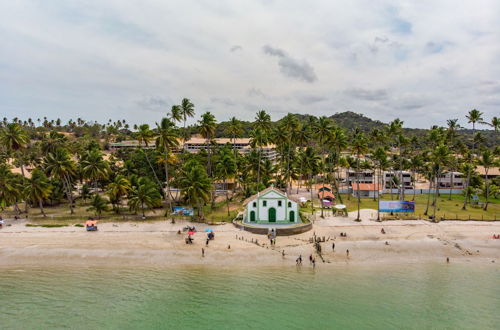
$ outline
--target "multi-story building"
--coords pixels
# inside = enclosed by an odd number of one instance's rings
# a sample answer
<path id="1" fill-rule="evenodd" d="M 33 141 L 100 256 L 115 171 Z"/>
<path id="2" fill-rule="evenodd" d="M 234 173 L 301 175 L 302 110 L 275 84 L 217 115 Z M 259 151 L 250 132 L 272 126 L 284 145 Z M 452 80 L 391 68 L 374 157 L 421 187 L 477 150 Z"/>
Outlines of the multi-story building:
<path id="1" fill-rule="evenodd" d="M 412 176 L 411 172 L 405 171 L 383 171 L 383 182 L 384 189 L 398 189 L 398 186 L 402 184 L 405 189 L 413 189 L 414 185 L 413 184 Z M 402 183 L 400 183 L 402 174 Z"/>
<path id="2" fill-rule="evenodd" d="M 370 184 L 374 183 L 374 171 L 370 170 L 361 170 L 358 172 L 351 169 L 347 171 L 347 178 L 346 180 L 349 186 L 351 186 L 359 181 L 359 183 Z"/>
<path id="3" fill-rule="evenodd" d="M 460 172 L 446 172 L 444 173 L 439 175 L 439 187 L 442 188 L 447 188 L 462 189 L 464 186 L 464 177 L 462 173 Z"/>

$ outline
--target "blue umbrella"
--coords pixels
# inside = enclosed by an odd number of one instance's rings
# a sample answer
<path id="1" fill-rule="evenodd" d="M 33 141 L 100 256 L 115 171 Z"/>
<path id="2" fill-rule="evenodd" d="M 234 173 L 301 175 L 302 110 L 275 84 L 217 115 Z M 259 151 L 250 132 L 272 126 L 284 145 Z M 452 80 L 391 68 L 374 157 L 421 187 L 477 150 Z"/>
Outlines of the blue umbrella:
<path id="1" fill-rule="evenodd" d="M 210 228 L 208 228 L 204 230 L 206 231 L 204 232 L 211 232 L 214 230 Z"/>

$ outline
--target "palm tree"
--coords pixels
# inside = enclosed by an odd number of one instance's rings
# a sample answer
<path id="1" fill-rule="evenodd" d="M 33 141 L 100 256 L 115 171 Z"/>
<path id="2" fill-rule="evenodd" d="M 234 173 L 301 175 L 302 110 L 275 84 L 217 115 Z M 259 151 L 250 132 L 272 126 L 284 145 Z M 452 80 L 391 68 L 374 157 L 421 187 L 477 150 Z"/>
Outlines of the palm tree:
<path id="1" fill-rule="evenodd" d="M 90 211 L 94 211 L 98 219 L 100 219 L 102 212 L 104 212 L 108 210 L 108 202 L 107 200 L 96 193 L 94 196 L 91 201 L 91 207 L 86 210 Z"/>
<path id="2" fill-rule="evenodd" d="M 472 109 L 474 110 L 469 111 L 468 115 L 466 115 L 467 120 L 468 118 L 468 123 L 472 123 L 472 131 L 473 139 L 471 157 L 472 155 L 471 161 L 471 165 L 474 160 L 475 154 L 475 139 L 474 141 L 475 133 L 475 124 L 478 122 L 482 122 L 483 118 L 482 117 L 483 113 L 476 109 Z M 468 197 L 468 189 L 465 189 L 466 193 L 463 206 L 462 209 L 465 210 L 466 208 Z M 469 172 L 467 176 L 466 183 L 466 188 L 469 187 L 470 181 L 470 176 L 471 172 Z"/>
<path id="3" fill-rule="evenodd" d="M 31 173 L 31 178 L 27 182 L 24 189 L 26 199 L 35 203 L 38 203 L 41 213 L 45 217 L 46 215 L 43 208 L 43 201 L 49 198 L 53 188 L 50 182 L 44 172 L 40 169 L 36 168 Z"/>
<path id="4" fill-rule="evenodd" d="M 197 208 L 199 218 L 203 218 L 203 213 L 202 204 L 208 202 L 210 198 L 211 186 L 212 184 L 204 168 L 194 160 L 185 163 L 180 175 L 179 182 L 182 196 L 193 206 Z"/>
<path id="5" fill-rule="evenodd" d="M 76 164 L 71 158 L 70 154 L 66 149 L 62 148 L 58 148 L 54 153 L 49 153 L 44 160 L 45 164 L 45 170 L 47 174 L 51 177 L 60 179 L 63 183 L 70 206 L 70 210 L 72 215 L 74 212 L 73 208 L 72 185 L 72 179 L 76 173 Z"/>
<path id="6" fill-rule="evenodd" d="M 138 125 L 136 134 L 140 149 L 143 153 L 157 183 L 160 189 L 163 189 L 162 185 L 150 160 L 148 154 L 145 150 L 141 149 L 143 144 L 147 149 L 149 145 L 149 141 L 154 137 L 154 135 L 150 128 L 148 124 L 143 124 L 139 126 Z"/>
<path id="7" fill-rule="evenodd" d="M 97 194 L 97 186 L 98 180 L 106 179 L 110 171 L 109 163 L 103 159 L 103 155 L 101 151 L 97 149 L 92 149 L 86 153 L 81 161 L 82 171 L 83 176 L 88 179 L 94 183 L 94 190 Z"/>
<path id="8" fill-rule="evenodd" d="M 431 155 L 431 159 L 434 165 L 436 182 L 434 196 L 433 220 L 436 221 L 436 212 L 439 188 L 439 181 L 443 168 L 448 164 L 449 160 L 449 150 L 447 146 L 442 143 L 433 150 Z"/>
<path id="9" fill-rule="evenodd" d="M 199 125 L 200 133 L 205 139 L 208 150 L 208 156 L 207 173 L 210 177 L 212 175 L 211 152 L 211 142 L 215 135 L 216 123 L 215 117 L 209 112 L 205 112 L 202 117 L 199 121 Z"/>
<path id="10" fill-rule="evenodd" d="M 170 116 L 171 120 L 175 122 L 181 122 L 183 119 L 182 108 L 178 105 L 173 105 L 171 109 Z"/>
<path id="11" fill-rule="evenodd" d="M 235 160 L 233 156 L 230 152 L 226 152 L 223 148 L 216 164 L 216 173 L 218 178 L 222 179 L 226 188 L 226 196 L 227 212 L 228 216 L 230 215 L 229 200 L 229 194 L 227 184 L 227 180 L 235 177 L 236 171 L 236 165 Z"/>
<path id="12" fill-rule="evenodd" d="M 9 152 L 15 153 L 15 157 L 20 157 L 19 153 L 23 150 L 29 142 L 29 138 L 26 131 L 22 126 L 17 123 L 8 123 L 0 132 L 0 144 Z M 25 176 L 24 169 L 24 165 L 23 163 L 20 164 L 21 172 L 24 179 Z"/>
<path id="13" fill-rule="evenodd" d="M 107 192 L 110 200 L 113 204 L 116 213 L 120 213 L 120 202 L 121 198 L 127 195 L 131 188 L 130 182 L 125 176 L 118 174 L 120 175 L 115 176 L 114 181 L 107 185 Z"/>
<path id="14" fill-rule="evenodd" d="M 262 128 L 258 127 L 257 127 L 250 132 L 250 143 L 253 148 L 258 148 L 258 159 L 257 182 L 257 191 L 261 190 L 260 184 L 261 186 L 261 167 L 262 151 L 262 147 L 268 145 L 269 141 L 269 137 Z"/>
<path id="15" fill-rule="evenodd" d="M 381 147 L 378 147 L 373 154 L 373 158 L 375 162 L 379 172 L 378 177 L 378 182 L 375 184 L 379 186 L 379 191 L 382 184 L 381 185 L 382 178 L 382 172 L 385 166 L 387 166 L 388 161 L 387 160 L 388 157 L 385 149 Z M 380 216 L 379 207 L 377 207 L 377 221 L 380 221 Z M 377 205 L 381 204 L 380 203 L 380 194 L 378 191 L 377 196 Z M 382 188 L 385 189 L 385 187 Z"/>
<path id="16" fill-rule="evenodd" d="M 161 199 L 161 196 L 155 184 L 145 177 L 143 177 L 138 180 L 138 184 L 131 189 L 129 195 L 128 201 L 128 205 L 130 209 L 136 212 L 140 209 L 142 212 L 142 219 L 145 219 L 145 210 L 153 207 L 158 205 Z"/>
<path id="17" fill-rule="evenodd" d="M 303 165 L 304 172 L 308 175 L 309 179 L 309 183 L 311 203 L 311 213 L 314 213 L 313 196 L 313 190 L 312 186 L 313 182 L 313 176 L 318 174 L 321 167 L 321 157 L 317 153 L 312 147 L 307 147 L 301 155 L 301 159 L 300 160 Z"/>
<path id="18" fill-rule="evenodd" d="M 484 210 L 486 211 L 488 207 L 489 201 L 489 186 L 490 186 L 488 178 L 488 173 L 490 168 L 495 166 L 496 164 L 493 153 L 488 149 L 487 149 L 482 152 L 481 156 L 478 160 L 478 164 L 484 167 L 485 173 L 485 193 L 486 201 L 484 206 Z"/>
<path id="19" fill-rule="evenodd" d="M 492 126 L 495 132 L 498 133 L 500 130 L 500 118 L 499 118 L 495 116 L 495 117 L 492 118 L 490 126 Z"/>
<path id="20" fill-rule="evenodd" d="M 168 201 L 171 196 L 170 188 L 169 167 L 168 169 L 169 161 L 169 156 L 173 149 L 178 147 L 179 143 L 177 133 L 175 129 L 175 125 L 172 121 L 167 118 L 163 118 L 160 123 L 161 124 L 156 123 L 157 126 L 158 136 L 156 140 L 156 148 L 162 152 L 164 156 L 164 161 L 163 161 L 165 169 L 166 187 L 165 200 Z M 170 201 L 169 210 L 173 209 Z"/>
<path id="21" fill-rule="evenodd" d="M 183 98 L 181 102 L 181 114 L 184 122 L 183 129 L 184 137 L 184 141 L 187 141 L 187 137 L 186 124 L 187 118 L 195 117 L 194 116 L 195 111 L 194 109 L 194 105 L 189 99 L 185 98 Z"/>
<path id="22" fill-rule="evenodd" d="M 358 211 L 356 221 L 361 221 L 360 214 L 360 202 L 361 198 L 359 188 L 359 183 L 360 161 L 360 157 L 368 151 L 367 140 L 362 132 L 356 132 L 352 144 L 352 150 L 355 155 L 356 153 L 356 168 L 357 194 L 358 200 L 357 207 Z"/>
<path id="23" fill-rule="evenodd" d="M 242 124 L 235 116 L 231 117 L 228 123 L 226 134 L 227 134 L 232 137 L 231 138 L 233 143 L 233 150 L 234 156 L 236 159 L 236 151 L 235 144 L 236 138 L 240 137 L 243 132 Z"/>
<path id="24" fill-rule="evenodd" d="M 9 166 L 5 164 L 0 164 L 0 208 L 3 209 L 13 204 L 15 211 L 19 214 L 21 212 L 17 204 L 17 203 L 21 197 L 22 185 L 20 181 L 22 181 L 17 179 L 16 175 L 11 172 Z"/>

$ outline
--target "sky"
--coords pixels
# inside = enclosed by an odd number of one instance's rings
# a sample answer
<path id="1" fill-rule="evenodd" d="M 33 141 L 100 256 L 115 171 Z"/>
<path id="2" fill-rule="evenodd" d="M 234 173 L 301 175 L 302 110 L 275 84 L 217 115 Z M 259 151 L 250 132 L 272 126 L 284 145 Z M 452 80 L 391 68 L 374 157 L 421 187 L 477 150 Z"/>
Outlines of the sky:
<path id="1" fill-rule="evenodd" d="M 275 121 L 289 112 L 327 116 L 344 111 L 353 111 L 386 122 L 400 117 L 406 127 L 428 128 L 433 125 L 446 125 L 446 119 L 458 118 L 464 127 L 468 125 L 464 115 L 473 108 L 483 111 L 486 121 L 500 114 L 500 0 L 453 1 L 378 1 L 220 0 L 177 1 L 151 0 L 37 0 L 2 0 L 0 4 L 0 117 L 82 119 L 102 121 L 124 119 L 131 123 L 154 123 L 166 115 L 172 106 L 186 96 L 195 104 L 196 116 L 190 123 L 195 122 L 204 111 L 211 111 L 220 122 L 233 116 L 245 120 L 253 120 L 258 110 L 265 109 Z"/>

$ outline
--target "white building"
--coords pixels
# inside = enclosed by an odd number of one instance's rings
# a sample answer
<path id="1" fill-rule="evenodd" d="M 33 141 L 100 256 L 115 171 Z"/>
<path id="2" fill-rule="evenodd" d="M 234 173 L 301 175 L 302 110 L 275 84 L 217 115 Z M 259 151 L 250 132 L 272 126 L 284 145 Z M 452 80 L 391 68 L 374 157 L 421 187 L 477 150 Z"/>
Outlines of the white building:
<path id="1" fill-rule="evenodd" d="M 270 187 L 243 201 L 246 207 L 243 222 L 248 223 L 271 224 L 280 224 L 301 223 L 298 211 L 298 203 L 294 200 L 290 199 L 286 194 L 273 187 Z"/>
<path id="2" fill-rule="evenodd" d="M 401 177 L 402 174 L 402 186 L 406 189 L 413 189 L 413 183 L 412 176 L 411 172 L 405 171 L 383 171 L 383 182 L 384 189 L 398 189 L 398 185 L 400 185 Z"/>
<path id="3" fill-rule="evenodd" d="M 347 178 L 346 180 L 349 186 L 351 187 L 359 181 L 359 183 L 371 184 L 374 183 L 374 172 L 371 170 L 360 170 L 359 172 L 350 169 L 347 173 Z"/>
<path id="4" fill-rule="evenodd" d="M 447 173 L 440 174 L 439 177 L 439 187 L 442 188 L 449 188 L 460 189 L 464 188 L 464 183 L 465 179 L 462 173 L 460 172 L 445 172 Z"/>

